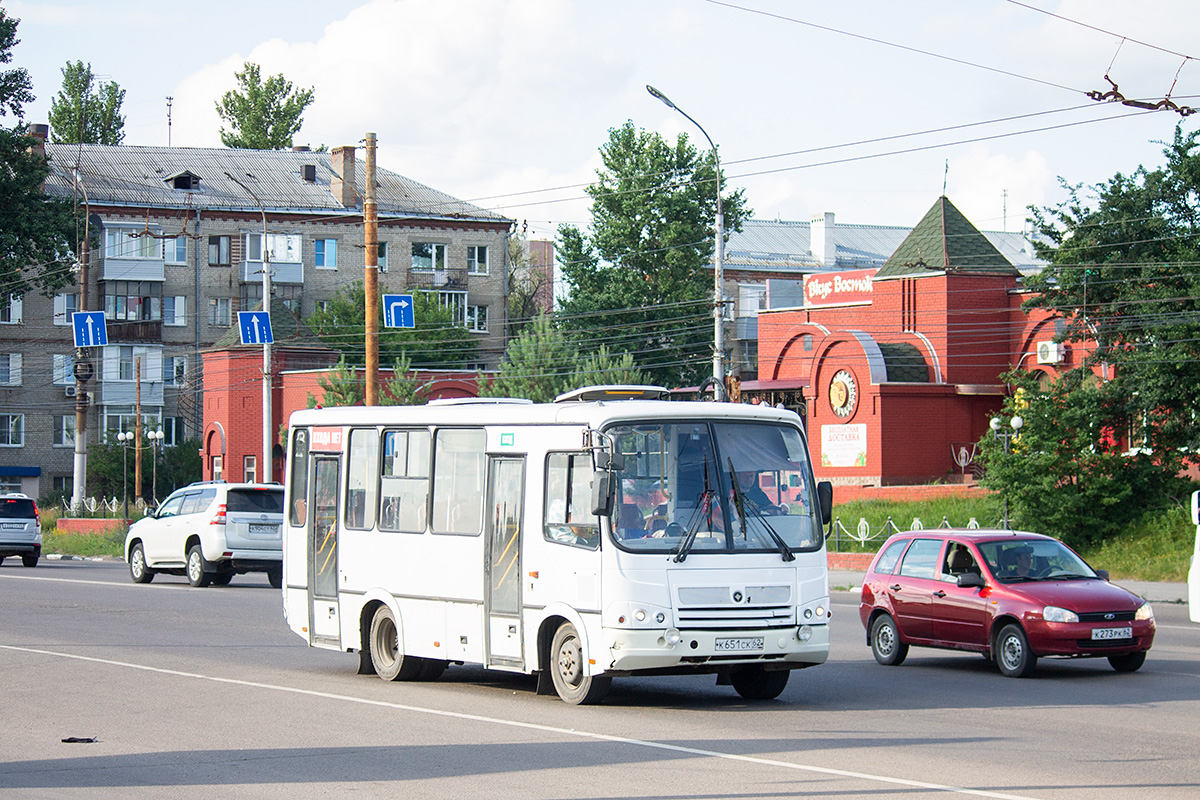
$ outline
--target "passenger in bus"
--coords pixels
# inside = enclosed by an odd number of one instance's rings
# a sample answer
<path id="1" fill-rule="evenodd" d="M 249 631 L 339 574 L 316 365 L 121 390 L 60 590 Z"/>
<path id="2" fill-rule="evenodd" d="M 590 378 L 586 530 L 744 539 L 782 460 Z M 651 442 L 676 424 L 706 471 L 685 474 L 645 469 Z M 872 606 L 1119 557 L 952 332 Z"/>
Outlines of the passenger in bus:
<path id="1" fill-rule="evenodd" d="M 765 514 L 779 513 L 778 505 L 774 504 L 760 486 L 758 473 L 751 471 L 739 471 L 737 475 L 739 487 L 743 493 L 744 499 L 750 501 L 757 510 Z"/>

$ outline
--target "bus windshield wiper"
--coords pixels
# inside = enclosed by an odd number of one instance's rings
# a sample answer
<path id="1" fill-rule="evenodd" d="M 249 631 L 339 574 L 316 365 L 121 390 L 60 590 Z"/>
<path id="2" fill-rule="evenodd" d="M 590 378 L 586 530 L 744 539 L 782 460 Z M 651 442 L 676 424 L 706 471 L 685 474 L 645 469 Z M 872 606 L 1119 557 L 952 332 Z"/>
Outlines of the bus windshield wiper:
<path id="1" fill-rule="evenodd" d="M 743 541 L 746 537 L 747 517 L 747 501 L 749 505 L 749 511 L 760 523 L 777 546 L 782 556 L 783 561 L 793 561 L 795 557 L 791 550 L 783 539 L 768 522 L 756 504 L 745 495 L 740 486 L 734 466 L 731 458 L 729 458 L 729 473 L 734 495 L 734 503 L 741 528 Z"/>
<path id="2" fill-rule="evenodd" d="M 704 465 L 704 489 L 699 497 L 697 506 L 689 518 L 685 535 L 676 550 L 673 561 L 677 563 L 683 562 L 687 557 L 693 545 L 702 522 L 707 518 L 710 522 L 709 527 L 711 531 L 711 514 L 715 497 L 715 492 L 711 486 L 708 460 L 706 455 Z"/>

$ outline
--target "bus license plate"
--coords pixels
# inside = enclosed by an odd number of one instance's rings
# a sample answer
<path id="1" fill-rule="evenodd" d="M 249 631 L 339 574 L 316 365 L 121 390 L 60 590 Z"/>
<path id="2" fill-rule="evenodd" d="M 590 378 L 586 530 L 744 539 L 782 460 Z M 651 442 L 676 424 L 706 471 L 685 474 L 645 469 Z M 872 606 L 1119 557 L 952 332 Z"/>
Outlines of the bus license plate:
<path id="1" fill-rule="evenodd" d="M 1110 628 L 1094 628 L 1091 635 L 1092 640 L 1102 640 L 1125 639 L 1132 638 L 1132 627 Z"/>
<path id="2" fill-rule="evenodd" d="M 268 535 L 275 536 L 278 532 L 278 526 L 272 525 L 251 524 L 249 527 L 249 533 L 252 535 Z"/>
<path id="3" fill-rule="evenodd" d="M 714 643 L 714 649 L 720 651 L 761 651 L 764 647 L 764 637 L 746 637 L 744 638 L 728 638 L 716 639 Z"/>

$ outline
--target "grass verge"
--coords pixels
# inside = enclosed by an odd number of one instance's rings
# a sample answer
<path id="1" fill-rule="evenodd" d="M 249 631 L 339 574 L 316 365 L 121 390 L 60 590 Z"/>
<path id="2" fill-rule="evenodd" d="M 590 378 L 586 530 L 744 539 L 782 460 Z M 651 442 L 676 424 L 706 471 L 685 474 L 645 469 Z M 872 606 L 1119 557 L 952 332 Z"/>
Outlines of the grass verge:
<path id="1" fill-rule="evenodd" d="M 108 534 L 84 533 L 59 533 L 56 528 L 44 534 L 42 551 L 45 555 L 55 553 L 85 557 L 104 556 L 121 557 L 125 535 L 124 530 Z"/>

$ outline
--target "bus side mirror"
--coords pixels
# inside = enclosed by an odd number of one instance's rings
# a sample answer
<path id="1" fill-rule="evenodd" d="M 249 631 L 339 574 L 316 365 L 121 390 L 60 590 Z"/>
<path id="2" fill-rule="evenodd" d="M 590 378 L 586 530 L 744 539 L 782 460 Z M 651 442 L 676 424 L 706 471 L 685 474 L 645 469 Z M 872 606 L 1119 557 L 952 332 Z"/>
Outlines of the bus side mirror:
<path id="1" fill-rule="evenodd" d="M 821 521 L 823 526 L 828 526 L 832 519 L 833 495 L 833 488 L 831 482 L 827 481 L 820 481 L 817 486 L 817 493 L 821 516 Z"/>
<path id="2" fill-rule="evenodd" d="M 612 512 L 615 494 L 615 473 L 603 470 L 598 470 L 594 473 L 592 497 L 592 514 L 596 516 L 610 516 Z"/>
<path id="3" fill-rule="evenodd" d="M 595 460 L 597 468 L 601 470 L 616 471 L 624 470 L 624 456 L 619 453 L 613 453 L 606 450 L 601 450 L 596 453 Z"/>

